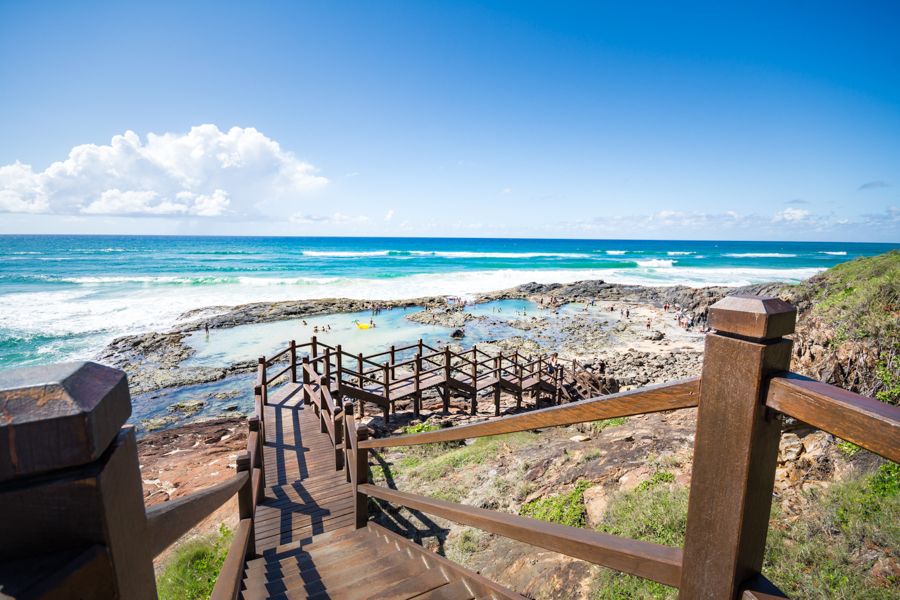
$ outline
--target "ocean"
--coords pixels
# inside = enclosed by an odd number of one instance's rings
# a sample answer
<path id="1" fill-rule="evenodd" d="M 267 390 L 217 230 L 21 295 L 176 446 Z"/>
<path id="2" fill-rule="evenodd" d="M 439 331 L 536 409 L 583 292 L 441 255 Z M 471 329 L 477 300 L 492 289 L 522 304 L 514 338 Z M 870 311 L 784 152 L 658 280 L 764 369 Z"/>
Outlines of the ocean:
<path id="1" fill-rule="evenodd" d="M 493 239 L 103 236 L 21 236 L 0 236 L 0 368 L 94 357 L 113 337 L 173 327 L 185 311 L 211 307 L 211 313 L 224 307 L 248 302 L 337 297 L 376 299 L 399 299 L 430 295 L 467 295 L 515 286 L 527 282 L 570 282 L 583 279 L 642 285 L 736 286 L 767 281 L 798 282 L 845 260 L 887 252 L 897 245 L 849 243 Z"/>

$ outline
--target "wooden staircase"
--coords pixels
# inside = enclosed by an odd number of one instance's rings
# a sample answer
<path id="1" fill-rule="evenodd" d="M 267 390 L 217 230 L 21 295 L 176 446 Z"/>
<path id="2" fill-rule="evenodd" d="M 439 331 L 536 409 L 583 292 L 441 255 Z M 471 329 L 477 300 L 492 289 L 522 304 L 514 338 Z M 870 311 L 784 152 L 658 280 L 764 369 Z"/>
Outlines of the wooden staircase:
<path id="1" fill-rule="evenodd" d="M 275 598 L 284 599 L 425 599 L 522 598 L 517 595 L 371 522 L 357 529 L 353 489 L 349 482 L 341 443 L 335 444 L 332 438 L 336 421 L 323 425 L 321 404 L 324 391 L 315 382 L 310 389 L 298 384 L 285 384 L 273 393 L 264 407 L 264 434 L 265 493 L 255 509 L 254 536 L 256 552 L 260 557 L 248 561 L 243 568 L 240 597 L 247 599 Z M 304 405 L 304 389 L 314 391 L 318 404 Z"/>
<path id="2" fill-rule="evenodd" d="M 470 600 L 476 598 L 522 598 L 473 573 L 468 573 L 445 559 L 373 523 L 364 528 L 339 531 L 312 537 L 307 543 L 291 545 L 265 553 L 261 558 L 248 561 L 244 573 L 242 597 L 247 600 L 268 599 L 321 599 L 338 598 L 348 600 L 404 600 L 414 598 L 420 600 Z"/>

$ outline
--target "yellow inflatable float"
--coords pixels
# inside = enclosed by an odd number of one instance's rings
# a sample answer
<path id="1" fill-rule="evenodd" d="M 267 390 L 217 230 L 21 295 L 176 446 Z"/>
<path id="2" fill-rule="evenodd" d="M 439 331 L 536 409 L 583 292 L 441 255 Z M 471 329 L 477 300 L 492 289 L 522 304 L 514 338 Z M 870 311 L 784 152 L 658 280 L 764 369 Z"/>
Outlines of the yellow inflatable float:
<path id="1" fill-rule="evenodd" d="M 353 321 L 359 329 L 370 329 L 373 325 L 366 323 L 358 322 L 360 321 L 357 320 Z"/>

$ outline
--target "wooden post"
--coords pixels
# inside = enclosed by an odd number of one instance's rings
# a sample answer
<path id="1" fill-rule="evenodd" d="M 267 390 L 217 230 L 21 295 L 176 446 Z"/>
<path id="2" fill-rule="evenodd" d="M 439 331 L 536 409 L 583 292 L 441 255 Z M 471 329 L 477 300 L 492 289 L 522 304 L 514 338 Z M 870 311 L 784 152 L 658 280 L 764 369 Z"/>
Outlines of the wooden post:
<path id="1" fill-rule="evenodd" d="M 496 382 L 494 388 L 494 394 L 495 416 L 500 416 L 501 388 L 501 354 L 494 358 L 494 370 Z"/>
<path id="2" fill-rule="evenodd" d="M 309 392 L 309 388 L 311 379 L 308 370 L 310 359 L 308 355 L 305 355 L 302 360 L 302 372 L 303 394 L 303 399 L 304 405 L 309 406 L 311 402 L 311 397 Z"/>
<path id="3" fill-rule="evenodd" d="M 535 405 L 536 409 L 540 405 L 542 390 L 541 383 L 543 380 L 544 374 L 543 355 L 539 354 L 537 361 L 537 385 L 534 389 L 534 397 L 536 398 Z"/>
<path id="4" fill-rule="evenodd" d="M 252 468 L 249 454 L 245 451 L 237 456 L 236 461 L 236 472 L 248 472 L 248 477 L 237 493 L 239 517 L 241 520 L 246 519 L 251 519 L 251 529 L 246 558 L 256 555 L 255 546 L 255 537 L 252 522 L 255 510 L 253 505 L 252 486 Z"/>
<path id="5" fill-rule="evenodd" d="M 348 424 L 348 420 L 352 421 L 353 417 L 353 405 L 350 401 L 343 404 L 342 420 L 343 422 L 343 429 L 345 441 L 343 448 L 343 452 L 345 479 L 349 484 L 351 481 L 351 470 L 355 468 L 355 458 L 352 452 L 352 445 L 349 437 L 350 432 L 353 428 Z"/>
<path id="6" fill-rule="evenodd" d="M 290 344 L 290 353 L 291 375 L 291 383 L 297 383 L 297 362 L 296 341 L 291 339 Z"/>
<path id="7" fill-rule="evenodd" d="M 449 346 L 446 346 L 444 354 L 444 375 L 445 379 L 443 389 L 443 407 L 442 411 L 445 415 L 449 413 L 449 397 L 451 373 L 451 368 L 450 364 L 451 358 L 451 352 Z"/>
<path id="8" fill-rule="evenodd" d="M 334 414 L 332 420 L 334 432 L 335 470 L 341 471 L 344 467 L 344 453 L 342 444 L 345 443 L 344 437 L 343 418 L 343 410 L 340 405 L 336 405 Z"/>
<path id="9" fill-rule="evenodd" d="M 256 468 L 260 468 L 261 488 L 264 490 L 266 486 L 265 481 L 265 462 L 264 451 L 265 443 L 263 430 L 261 426 L 261 422 L 256 416 L 248 418 L 248 425 L 249 431 L 258 433 L 257 439 L 256 458 L 256 464 L 251 465 L 251 469 Z"/>
<path id="10" fill-rule="evenodd" d="M 421 405 L 421 382 L 420 380 L 422 368 L 422 359 L 420 354 L 417 354 L 415 358 L 414 367 L 414 387 L 415 391 L 413 397 L 413 407 L 414 415 L 417 419 L 420 415 Z"/>
<path id="11" fill-rule="evenodd" d="M 18 569 L 6 571 L 3 591 L 24 590 L 22 597 L 42 586 L 40 597 L 76 598 L 80 597 L 156 599 L 156 587 L 150 546 L 140 542 L 146 537 L 147 525 L 134 427 L 123 427 L 131 413 L 131 401 L 125 372 L 88 361 L 14 369 L 0 373 L 0 404 L 3 414 L 0 424 L 0 490 L 0 564 L 21 561 Z M 43 560 L 71 550 L 98 546 L 104 549 L 88 586 L 71 589 L 75 580 L 85 585 L 85 577 L 62 578 L 61 583 L 52 584 L 51 573 L 39 566 Z"/>
<path id="12" fill-rule="evenodd" d="M 362 373 L 363 371 L 363 354 L 359 352 L 357 361 L 358 369 L 358 386 L 360 389 L 364 389 L 364 382 Z M 363 400 L 359 398 L 359 416 L 364 418 L 365 414 L 365 404 Z"/>
<path id="13" fill-rule="evenodd" d="M 557 375 L 555 383 L 555 404 L 560 406 L 562 399 L 562 386 L 564 383 L 564 368 L 562 364 L 557 363 Z"/>
<path id="14" fill-rule="evenodd" d="M 343 353 L 341 345 L 337 345 L 336 350 L 336 387 L 338 396 L 342 399 L 342 377 L 343 373 L 342 360 L 342 355 Z"/>
<path id="15" fill-rule="evenodd" d="M 679 595 L 683 599 L 714 599 L 735 598 L 742 583 L 759 573 L 763 561 L 780 436 L 780 422 L 764 405 L 767 379 L 772 373 L 789 369 L 792 342 L 781 337 L 794 331 L 796 308 L 776 298 L 731 296 L 709 308 L 709 325 L 718 331 L 706 337 L 703 363 L 683 564 Z"/>
<path id="16" fill-rule="evenodd" d="M 369 450 L 365 448 L 361 448 L 357 446 L 355 461 L 355 482 L 353 486 L 354 500 L 355 525 L 357 529 L 366 527 L 368 519 L 368 496 L 359 492 L 357 486 L 360 484 L 368 483 L 368 464 Z M 360 427 L 357 431 L 357 442 L 366 441 L 370 436 L 370 430 L 366 427 Z"/>
<path id="17" fill-rule="evenodd" d="M 325 353 L 325 361 L 323 370 L 324 370 L 323 376 L 324 384 L 330 393 L 331 389 L 331 349 L 326 348 Z"/>
<path id="18" fill-rule="evenodd" d="M 423 348 L 424 348 L 423 340 L 420 338 L 418 341 L 418 353 L 420 356 L 424 354 Z"/>
<path id="19" fill-rule="evenodd" d="M 267 387 L 268 383 L 267 379 L 266 358 L 263 356 L 258 358 L 258 380 L 261 387 L 261 393 L 263 405 L 264 407 L 267 403 L 268 394 Z"/>
<path id="20" fill-rule="evenodd" d="M 523 375 L 519 352 L 516 350 L 514 354 L 514 364 L 517 382 L 516 401 L 516 409 L 520 411 L 523 397 Z"/>
<path id="21" fill-rule="evenodd" d="M 311 355 L 313 359 L 317 358 L 318 356 L 318 347 L 317 336 L 312 336 L 311 339 Z"/>
<path id="22" fill-rule="evenodd" d="M 471 402 L 471 415 L 474 416 L 477 414 L 477 392 L 478 394 L 477 385 L 477 351 L 475 346 L 473 344 L 472 353 L 472 362 L 470 371 L 471 384 L 473 388 Z"/>
<path id="23" fill-rule="evenodd" d="M 389 377 L 390 369 L 389 365 L 386 361 L 382 367 L 383 383 L 382 381 L 383 391 L 383 395 L 386 401 L 386 404 L 383 410 L 383 417 L 386 425 L 389 421 L 389 415 L 392 409 L 396 413 L 394 404 L 390 399 L 390 382 Z"/>
<path id="24" fill-rule="evenodd" d="M 396 362 L 395 351 L 395 347 L 393 344 L 390 348 L 390 353 L 391 375 L 391 379 L 396 379 L 396 367 L 394 366 Z"/>

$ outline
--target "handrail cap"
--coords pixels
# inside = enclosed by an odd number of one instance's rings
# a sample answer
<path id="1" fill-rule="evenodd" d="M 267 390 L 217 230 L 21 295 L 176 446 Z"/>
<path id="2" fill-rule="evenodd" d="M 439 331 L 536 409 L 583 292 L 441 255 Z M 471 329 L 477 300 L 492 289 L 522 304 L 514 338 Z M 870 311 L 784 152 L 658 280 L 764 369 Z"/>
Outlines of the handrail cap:
<path id="1" fill-rule="evenodd" d="M 6 450 L 0 454 L 0 481 L 86 464 L 98 459 L 112 442 L 131 413 L 131 404 L 126 375 L 123 371 L 91 362 L 68 362 L 50 365 L 19 368 L 0 372 L 0 445 Z"/>
<path id="2" fill-rule="evenodd" d="M 709 308 L 709 326 L 720 332 L 762 340 L 775 339 L 794 332 L 797 312 L 796 308 L 789 303 L 778 298 L 746 295 L 733 295 L 721 299 Z"/>

